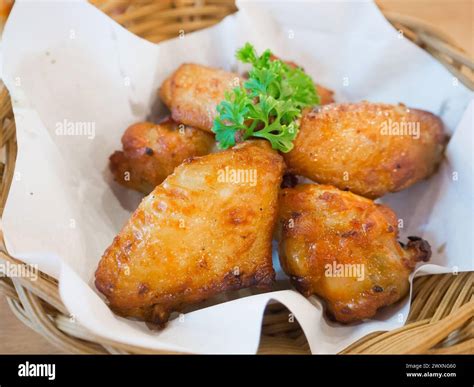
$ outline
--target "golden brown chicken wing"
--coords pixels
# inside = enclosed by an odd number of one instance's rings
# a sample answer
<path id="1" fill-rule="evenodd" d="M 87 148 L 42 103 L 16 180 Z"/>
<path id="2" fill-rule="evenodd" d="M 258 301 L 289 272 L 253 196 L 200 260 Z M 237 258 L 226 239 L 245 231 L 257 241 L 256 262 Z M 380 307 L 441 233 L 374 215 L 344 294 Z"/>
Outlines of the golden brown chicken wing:
<path id="1" fill-rule="evenodd" d="M 125 186 L 148 194 L 170 174 L 179 165 L 187 158 L 209 154 L 214 144 L 214 139 L 212 135 L 203 131 L 187 126 L 179 125 L 170 118 L 158 124 L 145 122 L 132 125 L 125 132 L 122 138 L 123 150 L 114 152 L 110 158 L 110 167 L 116 181 Z"/>
<path id="2" fill-rule="evenodd" d="M 408 277 L 418 261 L 427 261 L 431 255 L 429 243 L 413 236 L 405 247 L 397 241 L 398 231 L 396 215 L 389 207 L 377 204 L 370 200 L 331 186 L 306 184 L 282 190 L 280 197 L 279 224 L 279 246 L 280 260 L 284 270 L 291 278 L 292 282 L 299 291 L 306 296 L 313 294 L 319 295 L 327 302 L 328 310 L 338 321 L 346 323 L 373 317 L 378 308 L 394 303 L 405 296 L 409 289 Z"/>
<path id="3" fill-rule="evenodd" d="M 277 214 L 278 190 L 284 166 L 281 156 L 264 141 L 248 141 L 229 150 L 189 160 L 180 166 L 146 197 L 102 257 L 96 272 L 95 285 L 108 299 L 112 309 L 122 316 L 131 316 L 160 324 L 165 323 L 172 311 L 179 311 L 187 305 L 194 304 L 224 291 L 250 287 L 268 288 L 275 277 L 272 265 L 272 236 Z"/>
<path id="4" fill-rule="evenodd" d="M 399 191 L 431 175 L 435 170 L 441 159 L 445 141 L 442 121 L 433 114 L 424 111 L 406 108 L 402 105 L 391 105 L 363 102 L 357 103 L 333 104 L 306 110 L 303 115 L 293 150 L 283 155 L 291 173 L 305 176 L 319 183 L 330 184 L 370 198 L 380 197 L 386 193 Z"/>
<path id="5" fill-rule="evenodd" d="M 334 102 L 334 93 L 333 91 L 322 86 L 318 84 L 315 84 L 316 89 L 318 94 L 320 98 L 320 105 L 324 105 L 329 104 Z"/>
<path id="6" fill-rule="evenodd" d="M 196 64 L 183 64 L 164 82 L 160 90 L 160 96 L 164 104 L 170 109 L 172 118 L 176 121 L 188 125 L 210 132 L 216 115 L 216 107 L 225 97 L 225 92 L 239 85 L 240 79 L 236 73 L 229 72 L 219 69 Z"/>
<path id="7" fill-rule="evenodd" d="M 164 82 L 161 87 L 159 94 L 164 104 L 170 109 L 172 118 L 176 121 L 207 131 L 211 131 L 214 119 L 217 115 L 216 108 L 219 103 L 225 98 L 225 92 L 231 90 L 245 79 L 234 73 L 215 68 L 194 64 L 183 64 L 168 78 Z M 333 102 L 333 92 L 319 85 L 314 84 L 321 98 L 321 104 Z"/>

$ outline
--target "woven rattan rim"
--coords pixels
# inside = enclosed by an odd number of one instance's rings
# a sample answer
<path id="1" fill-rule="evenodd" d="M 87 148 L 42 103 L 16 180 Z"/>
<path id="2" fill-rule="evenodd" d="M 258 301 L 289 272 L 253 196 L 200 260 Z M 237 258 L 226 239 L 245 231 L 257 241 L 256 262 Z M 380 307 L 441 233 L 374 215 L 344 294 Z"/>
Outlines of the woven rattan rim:
<path id="1" fill-rule="evenodd" d="M 345 349 L 342 353 L 398 353 L 402 354 L 419 353 L 474 353 L 473 321 L 474 309 L 473 291 L 474 272 L 426 276 L 415 279 L 412 297 L 412 307 L 406 325 L 393 331 L 372 333 Z M 89 332 L 70 316 L 60 298 L 56 281 L 41 272 L 38 279 L 0 277 L 0 293 L 4 294 L 12 311 L 23 323 L 43 336 L 53 344 L 68 353 L 98 354 L 113 353 L 163 353 L 106 340 Z M 236 10 L 234 0 L 169 0 L 136 2 L 129 0 L 93 1 L 93 4 L 132 32 L 154 43 L 213 25 Z M 392 13 L 385 13 L 387 19 L 408 38 L 429 52 L 451 71 L 457 80 L 474 90 L 474 63 L 452 40 L 430 25 L 412 18 Z M 259 354 L 303 354 L 310 353 L 307 341 L 298 323 L 289 318 L 289 311 L 280 304 L 268 305 L 263 322 Z M 0 166 L 0 215 L 3 210 L 14 173 L 17 148 L 15 126 L 10 97 L 4 86 L 0 83 L 0 147 L 4 150 L 5 160 Z M 0 230 L 0 263 L 23 264 L 8 254 Z"/>

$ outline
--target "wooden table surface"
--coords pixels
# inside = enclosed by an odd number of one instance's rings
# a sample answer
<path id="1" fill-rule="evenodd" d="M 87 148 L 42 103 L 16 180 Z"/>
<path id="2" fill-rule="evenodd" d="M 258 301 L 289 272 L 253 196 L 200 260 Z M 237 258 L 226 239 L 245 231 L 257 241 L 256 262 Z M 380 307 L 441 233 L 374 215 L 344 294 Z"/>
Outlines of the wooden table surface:
<path id="1" fill-rule="evenodd" d="M 382 9 L 416 17 L 422 20 L 432 23 L 449 35 L 467 52 L 474 58 L 474 2 L 470 0 L 378 0 L 377 3 Z M 4 298 L 0 296 L 0 353 L 62 353 L 42 337 L 25 326 L 12 314 Z"/>

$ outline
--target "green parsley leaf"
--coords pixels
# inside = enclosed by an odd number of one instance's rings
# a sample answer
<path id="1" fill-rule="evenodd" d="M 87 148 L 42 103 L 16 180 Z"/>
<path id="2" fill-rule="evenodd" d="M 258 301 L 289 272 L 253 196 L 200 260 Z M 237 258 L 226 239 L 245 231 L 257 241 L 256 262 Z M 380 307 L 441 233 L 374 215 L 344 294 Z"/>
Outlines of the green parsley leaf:
<path id="1" fill-rule="evenodd" d="M 251 64 L 252 68 L 249 72 L 249 78 L 241 85 L 226 93 L 225 98 L 217 107 L 217 116 L 214 121 L 212 130 L 215 134 L 220 148 L 225 149 L 233 146 L 238 142 L 245 140 L 251 137 L 263 138 L 269 141 L 274 149 L 284 152 L 289 152 L 293 147 L 293 141 L 298 133 L 300 113 L 304 107 L 319 104 L 319 98 L 312 79 L 300 68 L 290 66 L 278 59 L 272 59 L 271 50 L 267 50 L 259 57 L 254 48 L 249 42 L 236 52 L 237 59 L 243 63 Z"/>

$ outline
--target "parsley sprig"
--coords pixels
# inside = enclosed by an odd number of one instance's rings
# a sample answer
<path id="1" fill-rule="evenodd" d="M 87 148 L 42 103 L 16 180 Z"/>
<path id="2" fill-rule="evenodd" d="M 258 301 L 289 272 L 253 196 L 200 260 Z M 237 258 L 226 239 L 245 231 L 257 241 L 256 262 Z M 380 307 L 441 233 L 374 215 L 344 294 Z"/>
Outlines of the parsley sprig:
<path id="1" fill-rule="evenodd" d="M 217 107 L 217 114 L 212 129 L 215 134 L 220 148 L 225 149 L 233 146 L 238 142 L 254 137 L 267 139 L 271 144 L 273 149 L 288 152 L 292 149 L 294 140 L 297 134 L 302 109 L 307 106 L 319 104 L 319 98 L 312 80 L 301 68 L 290 66 L 286 63 L 278 59 L 274 59 L 270 50 L 266 50 L 262 55 L 258 56 L 254 48 L 250 43 L 246 43 L 244 47 L 237 51 L 236 56 L 239 61 L 252 65 L 248 78 L 245 82 L 225 94 L 225 98 Z"/>

